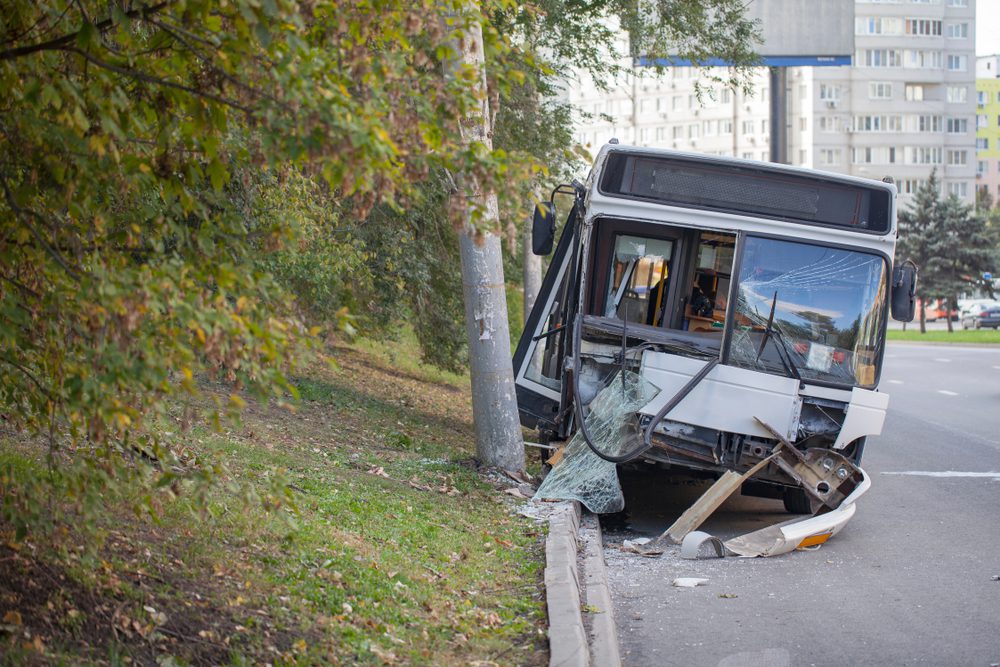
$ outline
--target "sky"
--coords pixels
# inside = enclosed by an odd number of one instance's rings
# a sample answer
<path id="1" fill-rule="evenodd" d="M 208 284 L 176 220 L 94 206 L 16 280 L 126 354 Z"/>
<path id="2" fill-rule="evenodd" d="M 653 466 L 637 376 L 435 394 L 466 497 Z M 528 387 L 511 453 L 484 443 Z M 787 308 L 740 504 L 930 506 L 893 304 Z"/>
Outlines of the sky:
<path id="1" fill-rule="evenodd" d="M 1000 0 L 976 0 L 976 55 L 985 55 L 1000 54 Z"/>

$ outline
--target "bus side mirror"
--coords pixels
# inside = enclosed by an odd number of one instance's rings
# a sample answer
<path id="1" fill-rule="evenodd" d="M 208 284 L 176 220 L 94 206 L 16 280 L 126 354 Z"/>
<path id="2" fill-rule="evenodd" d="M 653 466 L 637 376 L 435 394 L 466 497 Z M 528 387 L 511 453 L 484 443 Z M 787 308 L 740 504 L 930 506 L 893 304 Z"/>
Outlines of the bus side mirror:
<path id="1" fill-rule="evenodd" d="M 914 317 L 916 307 L 915 300 L 915 294 L 917 278 L 917 267 L 910 259 L 894 267 L 892 275 L 891 294 L 891 314 L 894 319 L 901 322 L 911 322 Z"/>
<path id="2" fill-rule="evenodd" d="M 537 204 L 534 211 L 532 233 L 532 250 L 535 255 L 545 256 L 552 252 L 555 233 L 555 210 L 553 202 L 542 202 Z"/>

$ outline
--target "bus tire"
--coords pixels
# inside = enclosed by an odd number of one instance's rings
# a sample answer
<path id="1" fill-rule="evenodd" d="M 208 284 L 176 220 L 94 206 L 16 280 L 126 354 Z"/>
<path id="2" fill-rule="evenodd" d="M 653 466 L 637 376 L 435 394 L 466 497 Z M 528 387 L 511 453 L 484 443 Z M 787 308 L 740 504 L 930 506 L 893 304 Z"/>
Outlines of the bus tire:
<path id="1" fill-rule="evenodd" d="M 812 503 L 811 499 L 802 488 L 789 488 L 784 491 L 782 499 L 786 511 L 792 514 L 812 514 Z"/>

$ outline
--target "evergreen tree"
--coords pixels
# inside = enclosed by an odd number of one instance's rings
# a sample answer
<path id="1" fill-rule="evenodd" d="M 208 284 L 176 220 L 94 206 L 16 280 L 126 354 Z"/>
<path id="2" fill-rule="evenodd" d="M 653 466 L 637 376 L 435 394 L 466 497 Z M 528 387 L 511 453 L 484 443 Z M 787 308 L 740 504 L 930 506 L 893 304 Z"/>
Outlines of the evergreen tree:
<path id="1" fill-rule="evenodd" d="M 990 270 L 993 263 L 996 247 L 985 217 L 974 213 L 972 206 L 953 195 L 941 200 L 936 170 L 925 185 L 919 189 L 911 207 L 900 214 L 897 256 L 902 259 L 912 259 L 920 267 L 917 295 L 920 300 L 920 327 L 923 334 L 926 330 L 925 305 L 928 299 L 945 299 L 948 314 L 955 306 L 959 294 L 979 283 L 983 272 Z M 951 318 L 946 316 L 949 332 L 952 328 Z"/>
<path id="2" fill-rule="evenodd" d="M 931 257 L 931 248 L 934 232 L 933 228 L 939 202 L 937 173 L 935 169 L 925 184 L 919 188 L 910 207 L 899 214 L 897 258 L 912 260 L 921 271 L 917 285 L 916 296 L 920 302 L 919 312 L 920 332 L 926 333 L 926 313 L 925 304 L 929 294 L 924 269 L 929 264 Z"/>

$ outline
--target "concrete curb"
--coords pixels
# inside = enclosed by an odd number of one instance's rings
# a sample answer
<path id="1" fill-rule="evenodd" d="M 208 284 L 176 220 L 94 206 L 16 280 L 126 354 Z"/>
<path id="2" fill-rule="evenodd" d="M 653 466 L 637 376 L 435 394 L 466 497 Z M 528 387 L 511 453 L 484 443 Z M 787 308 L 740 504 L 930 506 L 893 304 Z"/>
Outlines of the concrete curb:
<path id="1" fill-rule="evenodd" d="M 590 667 L 588 646 L 582 618 L 579 574 L 577 564 L 578 534 L 580 511 L 579 503 L 563 503 L 554 510 L 549 519 L 549 531 L 545 546 L 546 560 L 544 575 L 549 623 L 550 667 Z"/>
<path id="2" fill-rule="evenodd" d="M 589 638 L 591 656 L 594 665 L 601 666 L 620 667 L 621 661 L 616 625 L 614 619 L 614 612 L 607 575 L 606 563 L 604 559 L 603 540 L 600 524 L 596 516 L 590 515 L 582 519 L 585 547 L 585 596 L 587 607 L 593 610 L 591 617 L 591 628 Z"/>
<path id="3" fill-rule="evenodd" d="M 544 574 L 549 622 L 550 667 L 588 667 L 592 664 L 601 667 L 616 667 L 621 664 L 617 635 L 604 558 L 601 531 L 596 517 L 589 516 L 584 519 L 584 562 L 585 580 L 581 582 L 578 564 L 578 550 L 580 543 L 581 508 L 578 502 L 560 504 L 549 518 L 549 533 L 546 542 L 546 565 Z M 590 633 L 585 628 L 582 610 L 584 601 L 592 611 Z"/>

